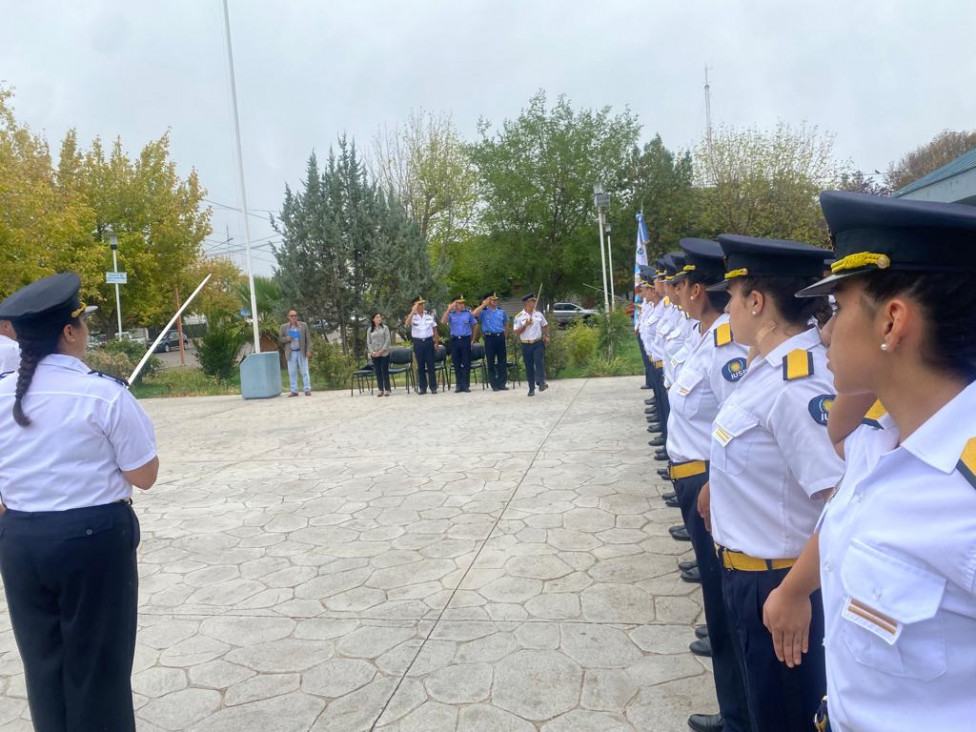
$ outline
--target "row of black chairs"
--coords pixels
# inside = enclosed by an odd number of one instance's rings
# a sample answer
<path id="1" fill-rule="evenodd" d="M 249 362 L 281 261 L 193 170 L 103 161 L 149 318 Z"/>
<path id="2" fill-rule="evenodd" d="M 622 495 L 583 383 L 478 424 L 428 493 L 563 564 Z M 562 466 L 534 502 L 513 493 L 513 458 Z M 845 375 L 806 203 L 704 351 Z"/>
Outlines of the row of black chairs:
<path id="1" fill-rule="evenodd" d="M 410 393 L 411 386 L 417 391 L 417 379 L 412 348 L 408 347 L 391 348 L 389 368 L 391 387 L 397 389 L 397 376 L 403 376 L 407 393 Z M 484 390 L 488 385 L 488 372 L 484 345 L 476 342 L 472 346 L 471 381 L 480 383 Z M 368 364 L 354 371 L 350 377 L 350 395 L 353 396 L 356 387 L 361 395 L 367 390 L 371 395 L 376 385 L 376 377 L 372 365 Z M 452 388 L 452 378 L 453 366 L 450 362 L 446 346 L 442 344 L 435 348 L 434 372 L 439 375 L 438 381 L 446 386 L 447 391 Z M 509 348 L 507 366 L 509 383 L 521 385 L 520 364 L 517 348 Z"/>

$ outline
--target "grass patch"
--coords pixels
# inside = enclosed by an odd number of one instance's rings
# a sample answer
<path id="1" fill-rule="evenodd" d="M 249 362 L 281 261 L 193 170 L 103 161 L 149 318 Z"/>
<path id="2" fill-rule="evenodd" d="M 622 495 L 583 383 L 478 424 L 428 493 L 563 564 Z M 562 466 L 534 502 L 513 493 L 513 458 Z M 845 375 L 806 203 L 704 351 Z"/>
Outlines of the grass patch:
<path id="1" fill-rule="evenodd" d="M 164 370 L 153 376 L 145 378 L 130 387 L 130 391 L 138 398 L 201 396 L 240 394 L 240 381 L 239 374 L 234 374 L 229 380 L 220 380 L 205 373 L 200 368 L 175 368 Z"/>

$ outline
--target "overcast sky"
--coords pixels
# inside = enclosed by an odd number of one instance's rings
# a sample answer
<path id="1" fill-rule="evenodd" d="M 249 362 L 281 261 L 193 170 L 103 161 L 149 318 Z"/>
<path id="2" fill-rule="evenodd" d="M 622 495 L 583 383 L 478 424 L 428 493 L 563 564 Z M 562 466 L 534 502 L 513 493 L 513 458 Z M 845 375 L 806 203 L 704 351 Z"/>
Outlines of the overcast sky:
<path id="1" fill-rule="evenodd" d="M 884 170 L 891 161 L 945 129 L 976 128 L 975 0 L 600 0 L 346 0 L 230 0 L 249 206 L 264 218 L 251 217 L 257 273 L 271 272 L 267 210 L 278 211 L 286 182 L 297 187 L 311 149 L 324 155 L 339 133 L 348 132 L 365 148 L 381 126 L 393 126 L 416 108 L 451 112 L 462 135 L 473 138 L 479 116 L 497 122 L 517 114 L 536 90 L 567 94 L 576 106 L 629 106 L 640 117 L 646 138 L 659 131 L 668 147 L 691 147 L 704 131 L 703 68 L 711 67 L 713 121 L 718 124 L 771 127 L 778 121 L 813 123 L 836 134 L 836 153 L 866 171 Z M 14 89 L 17 118 L 46 135 L 55 148 L 68 127 L 77 128 L 81 141 L 120 136 L 131 154 L 170 128 L 173 154 L 183 174 L 196 167 L 212 201 L 236 208 L 238 197 L 220 0 L 0 0 L 0 79 Z M 207 244 L 208 252 L 226 251 L 228 231 L 234 248 L 243 241 L 239 214 L 215 206 L 214 232 Z"/>

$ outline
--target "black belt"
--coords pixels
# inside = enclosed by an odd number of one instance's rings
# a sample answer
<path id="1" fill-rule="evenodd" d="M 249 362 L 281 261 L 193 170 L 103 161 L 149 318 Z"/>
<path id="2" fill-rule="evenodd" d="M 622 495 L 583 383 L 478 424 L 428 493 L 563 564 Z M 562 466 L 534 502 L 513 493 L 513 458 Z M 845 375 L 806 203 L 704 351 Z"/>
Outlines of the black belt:
<path id="1" fill-rule="evenodd" d="M 502 336 L 505 334 L 502 332 L 497 332 L 493 333 L 485 332 L 484 335 L 487 336 Z"/>
<path id="2" fill-rule="evenodd" d="M 456 340 L 466 339 L 470 339 L 471 335 L 469 333 L 468 335 L 458 336 L 452 336 L 452 339 L 458 339 Z"/>
<path id="3" fill-rule="evenodd" d="M 423 342 L 433 340 L 433 336 L 425 338 L 413 337 L 413 341 L 418 342 L 416 341 Z"/>

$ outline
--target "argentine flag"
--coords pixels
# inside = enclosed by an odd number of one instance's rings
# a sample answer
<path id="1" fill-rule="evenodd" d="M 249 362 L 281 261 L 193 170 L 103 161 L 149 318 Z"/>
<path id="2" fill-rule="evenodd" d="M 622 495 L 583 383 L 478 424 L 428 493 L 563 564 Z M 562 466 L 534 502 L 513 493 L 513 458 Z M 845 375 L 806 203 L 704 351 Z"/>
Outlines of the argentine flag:
<path id="1" fill-rule="evenodd" d="M 648 265 L 647 252 L 647 246 L 649 242 L 649 233 L 642 213 L 636 214 L 637 226 L 637 235 L 634 272 L 634 284 L 635 290 L 634 301 L 635 305 L 634 312 L 634 326 L 637 326 L 639 315 L 639 310 L 636 306 L 642 302 L 641 296 L 637 293 L 642 279 L 641 274 L 641 267 Z"/>

